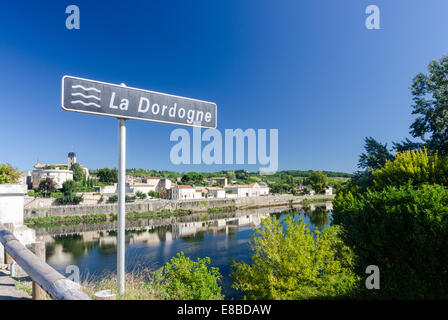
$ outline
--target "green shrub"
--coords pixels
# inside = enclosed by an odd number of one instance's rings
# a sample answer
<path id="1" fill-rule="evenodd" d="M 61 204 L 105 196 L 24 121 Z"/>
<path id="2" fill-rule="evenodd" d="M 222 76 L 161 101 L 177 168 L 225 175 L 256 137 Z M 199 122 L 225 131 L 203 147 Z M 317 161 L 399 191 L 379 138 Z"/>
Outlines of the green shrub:
<path id="1" fill-rule="evenodd" d="M 440 158 L 437 153 L 433 155 L 428 155 L 426 149 L 423 150 L 409 151 L 397 153 L 393 161 L 386 161 L 386 165 L 379 169 L 372 172 L 376 189 L 380 190 L 385 188 L 388 186 L 395 186 L 406 185 L 410 180 L 413 186 L 418 186 L 424 184 L 438 184 L 448 186 L 448 158 Z"/>
<path id="2" fill-rule="evenodd" d="M 404 186 L 396 187 L 389 187 L 380 191 L 369 191 L 363 194 L 354 195 L 350 193 L 342 193 L 338 195 L 333 203 L 334 207 L 333 211 L 334 223 L 342 226 L 346 231 L 344 239 L 353 249 L 357 257 L 356 268 L 358 274 L 363 274 L 368 265 L 377 265 L 381 273 L 381 290 L 364 290 L 364 294 L 369 297 L 413 299 L 435 299 L 448 298 L 448 252 L 446 246 L 448 242 L 448 190 L 438 185 L 423 185 L 418 188 L 408 184 Z"/>
<path id="3" fill-rule="evenodd" d="M 241 262 L 232 262 L 232 277 L 234 281 L 233 287 L 241 290 L 251 299 L 277 299 L 281 300 L 337 297 L 340 298 L 349 296 L 359 280 L 351 271 L 350 266 L 342 257 L 350 254 L 350 249 L 339 240 L 335 239 L 339 234 L 335 231 L 329 231 L 322 233 L 316 230 L 314 234 L 302 220 L 296 221 L 291 213 L 284 221 L 280 221 L 274 216 L 263 220 L 263 225 L 251 238 L 250 247 L 253 252 L 251 265 Z M 340 253 L 341 247 L 344 253 Z"/>
<path id="4" fill-rule="evenodd" d="M 151 190 L 151 191 L 148 192 L 148 196 L 154 198 L 160 198 L 160 194 L 157 192 Z"/>
<path id="5" fill-rule="evenodd" d="M 147 198 L 147 194 L 140 191 L 137 191 L 136 194 L 137 198 L 141 199 L 142 200 L 146 199 Z"/>
<path id="6" fill-rule="evenodd" d="M 65 194 L 65 192 L 63 195 L 56 198 L 56 203 L 61 204 L 78 204 L 83 201 L 83 197 L 81 196 L 77 196 L 76 194 L 72 193 Z"/>
<path id="7" fill-rule="evenodd" d="M 108 202 L 109 202 L 113 203 L 118 201 L 118 197 L 117 195 L 113 195 L 108 198 Z"/>
<path id="8" fill-rule="evenodd" d="M 161 281 L 161 285 L 163 289 L 165 298 L 176 300 L 222 300 L 221 288 L 218 283 L 222 278 L 217 267 L 209 267 L 210 261 L 209 257 L 202 259 L 199 258 L 195 261 L 189 259 L 191 258 L 185 256 L 183 252 L 180 252 L 168 262 L 165 265 L 163 272 L 163 277 Z"/>

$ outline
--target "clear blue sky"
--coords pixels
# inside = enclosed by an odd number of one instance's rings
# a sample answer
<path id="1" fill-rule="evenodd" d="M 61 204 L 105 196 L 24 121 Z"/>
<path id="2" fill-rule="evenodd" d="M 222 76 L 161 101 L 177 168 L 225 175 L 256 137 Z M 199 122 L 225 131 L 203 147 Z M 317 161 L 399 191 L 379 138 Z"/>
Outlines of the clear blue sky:
<path id="1" fill-rule="evenodd" d="M 117 167 L 117 119 L 62 111 L 60 104 L 61 77 L 66 74 L 113 83 L 125 83 L 130 86 L 216 102 L 218 106 L 218 129 L 235 128 L 279 128 L 279 169 L 310 169 L 354 171 L 366 135 L 384 142 L 396 141 L 407 136 L 412 119 L 409 86 L 414 75 L 425 70 L 429 61 L 448 53 L 448 1 L 322 0 L 259 1 L 254 0 L 138 1 L 1 1 L 0 5 L 0 163 L 9 162 L 22 170 L 30 170 L 38 157 L 41 162 L 54 163 L 65 162 L 68 151 L 75 151 L 81 163 L 91 168 Z M 128 120 L 128 138 L 127 167 L 163 170 L 190 171 L 230 170 L 238 166 L 175 166 L 170 163 L 169 152 L 174 143 L 169 141 L 170 132 L 177 127 L 171 125 Z M 81 15 L 81 30 L 66 30 L 65 25 L 65 7 L 71 4 L 79 5 Z M 369 4 L 378 5 L 381 11 L 381 30 L 366 30 L 364 23 L 366 18 L 365 9 Z M 248 165 L 241 168 L 256 171 L 260 165 Z"/>

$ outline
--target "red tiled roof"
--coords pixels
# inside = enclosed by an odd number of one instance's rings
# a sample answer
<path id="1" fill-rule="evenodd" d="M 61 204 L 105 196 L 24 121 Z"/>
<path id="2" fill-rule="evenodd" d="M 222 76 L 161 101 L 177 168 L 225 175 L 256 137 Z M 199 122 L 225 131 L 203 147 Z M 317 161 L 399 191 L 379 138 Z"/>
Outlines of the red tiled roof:
<path id="1" fill-rule="evenodd" d="M 174 186 L 173 188 L 194 188 L 190 185 L 176 185 L 178 186 Z"/>

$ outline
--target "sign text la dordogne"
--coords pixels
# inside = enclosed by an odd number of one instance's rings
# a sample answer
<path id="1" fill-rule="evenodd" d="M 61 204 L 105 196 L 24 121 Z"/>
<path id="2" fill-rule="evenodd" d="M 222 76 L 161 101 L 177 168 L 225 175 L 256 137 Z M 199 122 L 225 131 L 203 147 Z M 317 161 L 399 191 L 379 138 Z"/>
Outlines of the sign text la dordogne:
<path id="1" fill-rule="evenodd" d="M 120 118 L 160 122 L 190 126 L 197 126 L 207 128 L 216 128 L 217 122 L 217 107 L 215 103 L 203 101 L 161 93 L 112 84 L 69 76 L 62 77 L 62 107 L 64 110 L 109 116 Z"/>

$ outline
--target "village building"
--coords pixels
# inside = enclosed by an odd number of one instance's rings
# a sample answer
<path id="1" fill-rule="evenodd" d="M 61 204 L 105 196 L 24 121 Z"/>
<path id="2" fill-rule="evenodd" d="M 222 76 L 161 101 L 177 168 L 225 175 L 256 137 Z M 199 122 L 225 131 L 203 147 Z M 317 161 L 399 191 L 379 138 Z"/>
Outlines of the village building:
<path id="1" fill-rule="evenodd" d="M 68 159 L 67 163 L 63 164 L 42 164 L 38 162 L 34 165 L 34 169 L 31 174 L 32 188 L 37 189 L 41 181 L 47 178 L 51 178 L 55 183 L 57 189 L 62 188 L 63 183 L 69 180 L 73 180 L 73 172 L 70 170 L 73 164 L 77 163 L 76 155 L 73 151 L 68 154 Z M 89 172 L 87 167 L 80 165 L 86 177 L 89 177 Z"/>
<path id="2" fill-rule="evenodd" d="M 166 178 L 158 177 L 145 177 L 143 178 L 134 178 L 130 184 L 130 188 L 132 189 L 134 193 L 139 192 L 147 193 L 151 191 L 157 192 L 164 196 L 167 190 L 171 188 L 172 184 L 171 180 Z"/>
<path id="3" fill-rule="evenodd" d="M 269 188 L 266 184 L 262 183 L 258 183 L 257 182 L 247 185 L 233 185 L 225 187 L 225 190 L 230 193 L 231 191 L 231 194 L 236 194 L 238 198 L 239 197 L 248 197 L 259 196 L 268 195 L 269 193 Z"/>
<path id="4" fill-rule="evenodd" d="M 203 198 L 202 193 L 197 191 L 196 188 L 190 185 L 176 185 L 171 188 L 171 200 L 175 200 L 198 199 Z"/>
<path id="5" fill-rule="evenodd" d="M 208 187 L 204 188 L 207 190 L 207 198 L 224 198 L 226 197 L 226 193 L 224 188 L 214 187 Z"/>

